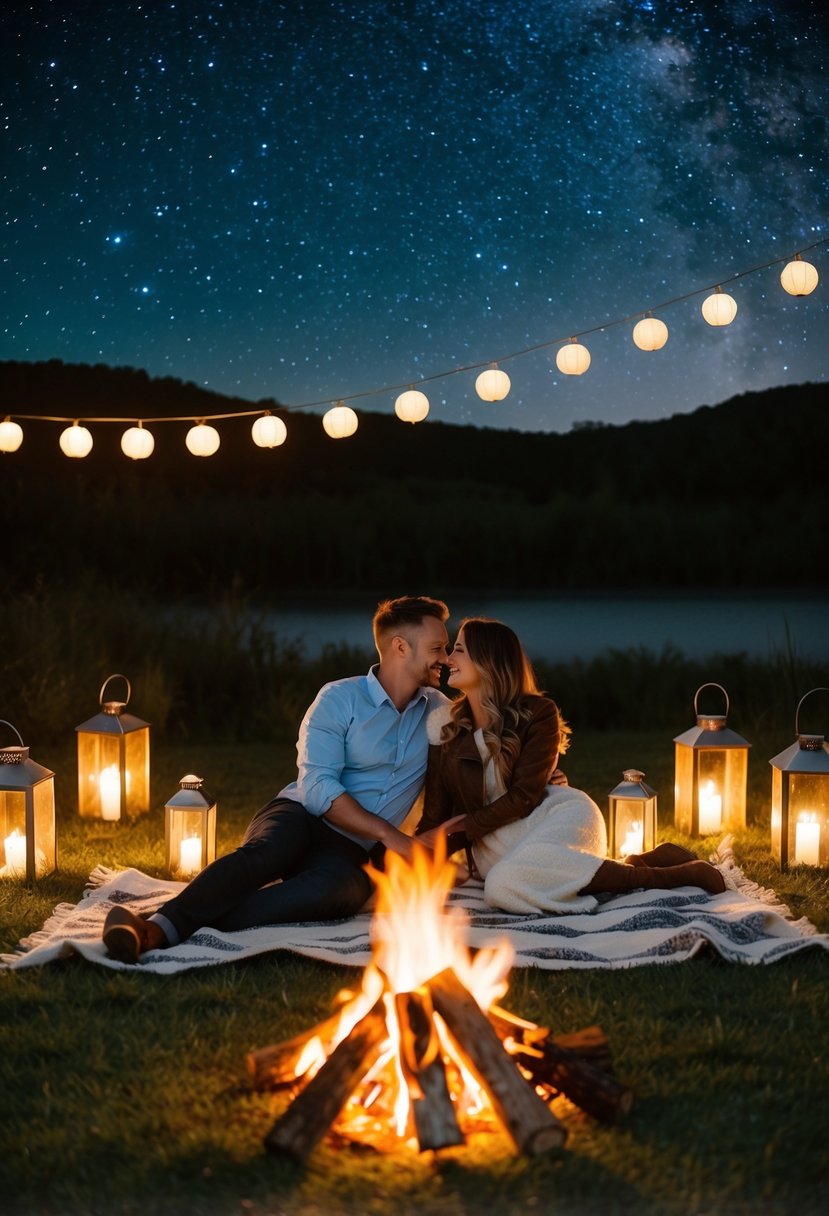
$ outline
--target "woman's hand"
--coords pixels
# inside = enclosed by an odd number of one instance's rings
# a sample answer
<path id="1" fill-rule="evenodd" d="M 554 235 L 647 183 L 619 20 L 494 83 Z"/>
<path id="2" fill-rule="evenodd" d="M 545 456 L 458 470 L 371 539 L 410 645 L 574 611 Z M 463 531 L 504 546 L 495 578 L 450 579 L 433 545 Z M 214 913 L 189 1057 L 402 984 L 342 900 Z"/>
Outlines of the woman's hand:
<path id="1" fill-rule="evenodd" d="M 433 852 L 441 835 L 448 836 L 467 817 L 463 814 L 460 814 L 445 821 L 436 827 L 414 837 L 416 841 Z"/>

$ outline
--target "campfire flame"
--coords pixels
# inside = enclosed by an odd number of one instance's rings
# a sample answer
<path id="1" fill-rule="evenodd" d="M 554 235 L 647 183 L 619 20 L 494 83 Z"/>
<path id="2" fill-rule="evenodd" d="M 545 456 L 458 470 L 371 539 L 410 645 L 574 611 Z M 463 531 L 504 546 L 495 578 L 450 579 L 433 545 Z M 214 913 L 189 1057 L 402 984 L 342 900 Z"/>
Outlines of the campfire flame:
<path id="1" fill-rule="evenodd" d="M 456 872 L 441 839 L 433 854 L 415 841 L 410 862 L 387 852 L 384 872 L 368 868 L 376 888 L 376 908 L 372 921 L 372 960 L 363 972 L 360 992 L 340 992 L 337 1011 L 307 1034 L 250 1054 L 247 1064 L 260 1086 L 292 1086 L 295 1095 L 266 1138 L 267 1148 L 303 1161 L 329 1127 L 333 1135 L 390 1150 L 411 1138 L 422 1151 L 463 1144 L 469 1132 L 505 1129 L 520 1152 L 532 1155 L 562 1147 L 567 1132 L 548 1104 L 561 1091 L 608 1122 L 630 1106 L 630 1092 L 605 1071 L 610 1065 L 606 1038 L 597 1026 L 571 1036 L 558 1036 L 499 1008 L 514 955 L 508 939 L 472 954 L 466 943 L 468 917 L 448 900 Z"/>

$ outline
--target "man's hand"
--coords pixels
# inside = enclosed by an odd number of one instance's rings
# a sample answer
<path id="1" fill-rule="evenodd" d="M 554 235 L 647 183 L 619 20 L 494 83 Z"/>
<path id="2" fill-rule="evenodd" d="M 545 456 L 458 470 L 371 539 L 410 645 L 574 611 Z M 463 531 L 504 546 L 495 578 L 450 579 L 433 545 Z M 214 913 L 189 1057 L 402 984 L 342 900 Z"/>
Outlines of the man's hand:
<path id="1" fill-rule="evenodd" d="M 548 780 L 548 784 L 556 786 L 566 786 L 570 784 L 565 773 L 560 768 L 556 768 L 549 776 Z"/>
<path id="2" fill-rule="evenodd" d="M 416 841 L 433 852 L 440 836 L 448 836 L 466 817 L 463 813 L 445 821 L 436 827 L 414 837 Z"/>

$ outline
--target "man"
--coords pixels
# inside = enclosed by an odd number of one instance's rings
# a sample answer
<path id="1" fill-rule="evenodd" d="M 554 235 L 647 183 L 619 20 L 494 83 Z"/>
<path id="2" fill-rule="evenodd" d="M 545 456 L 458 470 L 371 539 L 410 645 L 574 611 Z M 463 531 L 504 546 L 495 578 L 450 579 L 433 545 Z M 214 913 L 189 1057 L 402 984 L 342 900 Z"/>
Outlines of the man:
<path id="1" fill-rule="evenodd" d="M 376 844 L 410 857 L 412 841 L 400 828 L 423 786 L 428 750 L 426 720 L 430 710 L 447 701 L 437 687 L 447 656 L 446 604 L 428 597 L 403 597 L 380 603 L 372 621 L 379 662 L 366 674 L 325 684 L 304 717 L 298 734 L 298 777 L 253 817 L 240 847 L 210 864 L 179 894 L 146 920 L 121 906 L 109 910 L 102 935 L 110 955 L 133 964 L 143 952 L 178 943 L 206 924 L 229 932 L 258 925 L 347 917 L 359 911 L 373 890 L 364 868 Z"/>

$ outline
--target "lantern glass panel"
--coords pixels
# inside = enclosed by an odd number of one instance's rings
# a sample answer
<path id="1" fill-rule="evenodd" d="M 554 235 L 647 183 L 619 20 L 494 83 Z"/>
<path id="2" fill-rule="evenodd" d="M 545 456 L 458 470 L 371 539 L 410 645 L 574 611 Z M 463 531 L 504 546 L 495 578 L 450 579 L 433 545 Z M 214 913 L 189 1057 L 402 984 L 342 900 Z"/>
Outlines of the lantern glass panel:
<path id="1" fill-rule="evenodd" d="M 611 845 L 610 852 L 613 857 L 624 857 L 648 851 L 655 847 L 656 828 L 655 799 L 639 800 L 619 798 L 613 800 L 611 810 Z"/>
<path id="2" fill-rule="evenodd" d="M 132 816 L 140 814 L 149 809 L 150 798 L 149 781 L 149 725 L 124 734 L 125 796 L 127 815 Z"/>
<path id="3" fill-rule="evenodd" d="M 26 871 L 26 795 L 24 791 L 0 791 L 0 848 L 2 848 L 2 877 L 25 877 Z"/>
<path id="4" fill-rule="evenodd" d="M 788 855 L 792 864 L 825 865 L 829 863 L 829 781 L 824 773 L 795 773 L 789 773 L 788 820 Z"/>
<path id="5" fill-rule="evenodd" d="M 696 834 L 695 816 L 694 812 L 696 800 L 694 796 L 694 750 L 690 747 L 677 744 L 675 762 L 675 825 L 679 831 L 691 836 Z"/>
<path id="6" fill-rule="evenodd" d="M 33 859 L 34 869 L 37 876 L 50 873 L 56 869 L 56 823 L 54 789 L 54 780 L 51 776 L 35 784 L 32 790 L 33 808 L 32 818 L 34 831 L 33 844 Z M 29 870 L 31 874 L 32 863 L 30 858 Z"/>
<path id="7" fill-rule="evenodd" d="M 179 807 L 167 805 L 165 809 L 166 863 L 169 873 L 183 879 L 191 878 L 215 859 L 216 831 L 216 805 L 206 808 Z"/>
<path id="8" fill-rule="evenodd" d="M 114 821 L 122 817 L 121 763 L 121 742 L 124 736 L 99 734 L 92 732 L 78 731 L 79 810 L 80 815 Z"/>

